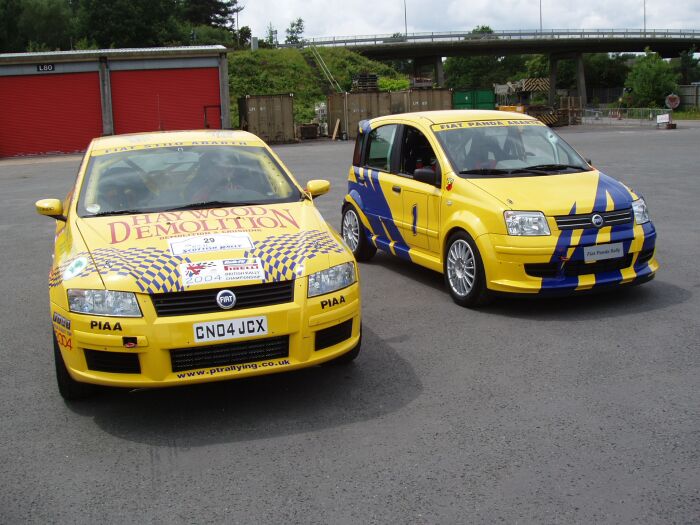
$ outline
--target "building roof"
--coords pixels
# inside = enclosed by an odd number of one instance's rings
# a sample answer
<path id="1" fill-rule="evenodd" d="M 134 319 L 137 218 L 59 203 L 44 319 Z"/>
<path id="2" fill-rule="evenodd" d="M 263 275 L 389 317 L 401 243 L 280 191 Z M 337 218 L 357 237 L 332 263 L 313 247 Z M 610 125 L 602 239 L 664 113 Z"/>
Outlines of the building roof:
<path id="1" fill-rule="evenodd" d="M 103 57 L 113 60 L 146 58 L 150 59 L 157 58 L 191 57 L 202 56 L 216 56 L 227 51 L 226 47 L 221 45 L 212 45 L 210 46 L 191 46 L 169 47 L 81 50 L 45 52 L 0 54 L 0 65 L 7 64 L 35 63 L 46 62 L 73 62 L 98 60 Z"/>

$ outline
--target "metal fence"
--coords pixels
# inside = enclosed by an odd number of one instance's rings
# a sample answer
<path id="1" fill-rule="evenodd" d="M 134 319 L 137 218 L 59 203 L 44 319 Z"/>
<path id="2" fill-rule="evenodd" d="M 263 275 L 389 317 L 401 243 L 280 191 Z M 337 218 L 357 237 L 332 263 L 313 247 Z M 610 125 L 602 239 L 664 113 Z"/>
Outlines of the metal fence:
<path id="1" fill-rule="evenodd" d="M 583 109 L 582 124 L 595 125 L 624 126 L 653 127 L 657 127 L 657 116 L 671 113 L 670 109 L 660 108 L 591 108 L 593 109 Z"/>

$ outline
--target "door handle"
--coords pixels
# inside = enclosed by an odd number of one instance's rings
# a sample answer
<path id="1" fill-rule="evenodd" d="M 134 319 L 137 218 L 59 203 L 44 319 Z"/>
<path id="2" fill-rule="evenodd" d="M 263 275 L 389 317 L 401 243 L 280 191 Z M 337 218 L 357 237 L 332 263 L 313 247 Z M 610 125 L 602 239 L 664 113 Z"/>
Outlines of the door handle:
<path id="1" fill-rule="evenodd" d="M 393 186 L 392 189 L 395 193 L 400 193 L 401 191 L 401 187 L 397 186 Z"/>

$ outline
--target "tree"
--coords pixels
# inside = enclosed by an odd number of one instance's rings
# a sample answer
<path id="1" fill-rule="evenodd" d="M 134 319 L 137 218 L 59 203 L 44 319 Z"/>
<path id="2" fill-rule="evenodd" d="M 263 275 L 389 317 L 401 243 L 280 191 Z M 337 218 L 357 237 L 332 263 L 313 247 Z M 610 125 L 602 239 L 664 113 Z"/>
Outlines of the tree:
<path id="1" fill-rule="evenodd" d="M 235 27 L 235 16 L 244 8 L 238 5 L 238 0 L 185 0 L 182 9 L 183 19 L 193 25 L 207 25 L 221 28 L 232 29 Z"/>
<path id="2" fill-rule="evenodd" d="M 461 89 L 491 89 L 494 83 L 505 83 L 525 67 L 525 60 L 523 56 L 519 55 L 498 56 L 492 55 L 469 57 L 449 57 L 445 62 L 444 67 L 446 78 L 446 86 Z M 485 35 L 493 35 L 493 30 L 488 26 L 481 25 L 473 29 L 469 38 L 479 38 Z"/>
<path id="3" fill-rule="evenodd" d="M 700 81 L 700 60 L 693 57 L 696 52 L 694 45 L 690 50 L 681 52 L 678 59 L 671 59 L 671 63 L 674 68 L 680 75 L 680 82 L 685 85 L 695 82 Z"/>
<path id="4" fill-rule="evenodd" d="M 632 67 L 626 79 L 625 86 L 631 89 L 631 97 L 633 104 L 639 107 L 655 107 L 663 104 L 665 96 L 677 90 L 678 75 L 673 70 L 672 66 L 661 58 L 657 53 L 651 51 L 647 48 L 644 56 L 638 58 Z"/>
<path id="5" fill-rule="evenodd" d="M 22 4 L 23 9 L 21 14 L 16 21 L 18 34 L 28 43 L 26 45 L 34 50 L 44 50 L 67 49 L 71 47 L 72 41 L 71 12 L 69 5 L 65 0 L 25 0 Z"/>
<path id="6" fill-rule="evenodd" d="M 177 18 L 179 4 L 178 0 L 114 0 L 107 2 L 100 0 L 81 0 L 78 11 L 80 35 L 94 41 L 101 47 L 140 47 L 157 46 L 188 41 L 188 37 L 183 26 Z"/>
<path id="7" fill-rule="evenodd" d="M 267 27 L 266 38 L 266 42 L 271 46 L 276 46 L 278 42 L 277 35 L 277 31 L 273 26 L 271 22 L 269 22 Z"/>
<path id="8" fill-rule="evenodd" d="M 290 44 L 300 44 L 302 39 L 302 35 L 304 31 L 304 23 L 302 18 L 298 18 L 291 22 L 289 28 L 286 29 L 286 35 L 285 43 Z"/>
<path id="9" fill-rule="evenodd" d="M 0 52 L 20 52 L 24 50 L 26 43 L 17 30 L 16 24 L 23 10 L 21 0 L 0 0 Z"/>

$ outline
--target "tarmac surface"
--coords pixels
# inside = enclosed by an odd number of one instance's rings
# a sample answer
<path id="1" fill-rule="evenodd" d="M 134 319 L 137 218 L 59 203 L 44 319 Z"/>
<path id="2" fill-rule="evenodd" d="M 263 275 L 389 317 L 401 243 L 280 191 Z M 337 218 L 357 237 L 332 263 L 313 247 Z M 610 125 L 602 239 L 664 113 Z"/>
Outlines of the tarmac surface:
<path id="1" fill-rule="evenodd" d="M 349 367 L 323 367 L 247 380 L 162 390 L 116 391 L 85 402 L 66 404 L 57 393 L 53 368 L 47 286 L 54 222 L 34 214 L 34 200 L 67 194 L 81 158 L 75 156 L 0 160 L 0 252 L 2 312 L 0 324 L 0 523 L 496 523 L 696 523 L 700 521 L 700 234 L 700 126 L 681 126 L 676 131 L 609 127 L 561 128 L 559 133 L 599 168 L 644 194 L 658 233 L 659 274 L 650 284 L 604 295 L 545 300 L 500 300 L 479 311 L 463 309 L 452 302 L 439 275 L 380 253 L 369 263 L 361 264 L 364 336 L 361 356 Z M 302 183 L 317 177 L 331 180 L 334 188 L 316 201 L 326 219 L 338 229 L 352 144 L 321 141 L 274 148 Z"/>

